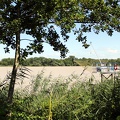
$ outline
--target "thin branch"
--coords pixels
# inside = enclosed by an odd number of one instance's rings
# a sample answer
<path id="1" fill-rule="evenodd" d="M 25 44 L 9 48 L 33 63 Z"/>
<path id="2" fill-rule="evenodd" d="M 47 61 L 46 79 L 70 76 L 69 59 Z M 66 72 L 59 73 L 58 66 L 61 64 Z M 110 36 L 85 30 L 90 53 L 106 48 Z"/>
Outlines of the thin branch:
<path id="1" fill-rule="evenodd" d="M 33 41 L 35 40 L 25 39 L 19 39 L 22 41 L 27 41 L 25 40 L 29 41 Z"/>
<path id="2" fill-rule="evenodd" d="M 80 21 L 79 19 L 69 19 L 74 21 L 74 23 L 82 23 L 80 24 L 85 23 L 83 24 L 88 23 L 92 23 L 90 24 L 95 23 L 93 24 L 98 23 L 100 22 L 98 21 L 85 20 Z M 55 23 L 55 20 L 52 18 L 47 22 L 53 24 Z M 43 24 L 45 23 L 41 21 L 41 24 Z"/>

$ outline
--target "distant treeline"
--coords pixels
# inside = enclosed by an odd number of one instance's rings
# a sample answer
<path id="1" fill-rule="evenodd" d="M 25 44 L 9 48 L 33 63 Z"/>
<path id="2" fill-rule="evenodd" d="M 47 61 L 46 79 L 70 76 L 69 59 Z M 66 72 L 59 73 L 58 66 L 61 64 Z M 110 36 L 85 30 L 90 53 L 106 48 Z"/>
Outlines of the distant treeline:
<path id="1" fill-rule="evenodd" d="M 87 66 L 85 65 L 89 66 L 93 66 L 100 65 L 100 63 L 98 59 L 84 58 L 77 58 L 74 56 L 69 56 L 68 58 L 62 59 L 54 59 L 50 58 L 40 57 L 29 58 L 23 61 L 21 59 L 21 64 L 25 66 Z M 111 64 L 112 65 L 116 64 L 115 63 L 119 65 L 120 65 L 120 58 L 116 59 L 101 59 L 102 63 L 106 64 L 108 66 Z M 5 58 L 0 61 L 0 66 L 12 66 L 13 64 L 14 59 L 12 58 Z"/>

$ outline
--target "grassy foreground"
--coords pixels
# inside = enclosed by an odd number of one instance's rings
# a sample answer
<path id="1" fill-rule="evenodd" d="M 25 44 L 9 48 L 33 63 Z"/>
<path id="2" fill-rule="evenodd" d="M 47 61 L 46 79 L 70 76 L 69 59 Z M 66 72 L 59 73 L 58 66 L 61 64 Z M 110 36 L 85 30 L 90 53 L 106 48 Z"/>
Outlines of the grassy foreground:
<path id="1" fill-rule="evenodd" d="M 16 91 L 14 97 L 14 101 L 12 105 L 13 106 L 7 106 L 6 100 L 8 87 L 7 85 L 0 89 L 0 104 L 0 116 L 0 120 L 120 120 L 120 80 L 108 80 L 101 83 L 94 84 L 93 85 L 91 80 L 87 82 L 80 82 L 80 80 L 78 76 L 74 75 L 72 75 L 65 80 L 62 78 L 58 78 L 55 80 L 51 80 L 51 75 L 49 78 L 45 78 L 43 74 L 43 73 L 37 75 L 35 79 L 33 80 L 31 85 L 27 87 L 23 90 Z M 11 118 L 10 118 L 6 115 L 8 110 L 11 110 Z M 74 80 L 78 82 L 70 82 Z M 55 81 L 56 82 L 51 82 L 51 81 Z"/>

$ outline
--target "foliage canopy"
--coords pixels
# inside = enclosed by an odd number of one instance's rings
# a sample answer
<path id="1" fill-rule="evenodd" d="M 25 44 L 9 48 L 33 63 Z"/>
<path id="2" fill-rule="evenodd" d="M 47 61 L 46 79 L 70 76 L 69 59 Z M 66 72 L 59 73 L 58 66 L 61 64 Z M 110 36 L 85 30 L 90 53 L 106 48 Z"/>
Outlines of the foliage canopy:
<path id="1" fill-rule="evenodd" d="M 33 54 L 31 53 L 36 52 L 40 53 L 43 52 L 43 43 L 45 42 L 51 45 L 55 51 L 61 51 L 61 56 L 65 58 L 65 55 L 68 51 L 66 47 L 60 40 L 60 36 L 62 36 L 65 42 L 69 39 L 68 32 L 69 34 L 72 30 L 73 31 L 75 35 L 77 32 L 78 36 L 76 39 L 80 42 L 82 42 L 84 47 L 86 48 L 88 47 L 87 43 L 87 39 L 85 35 L 82 33 L 86 32 L 90 32 L 93 30 L 97 35 L 100 31 L 104 32 L 105 31 L 109 34 L 107 35 L 112 35 L 113 31 L 115 31 L 119 32 L 120 30 L 120 7 L 119 0 L 64 0 L 50 0 L 48 3 L 48 0 L 5 0 L 1 0 L 0 3 L 0 42 L 7 45 L 5 49 L 6 52 L 9 52 L 9 47 L 10 45 L 12 49 L 15 49 L 16 39 L 16 35 L 19 31 L 20 34 L 24 33 L 28 35 L 30 35 L 34 38 L 32 42 L 31 40 L 28 45 L 25 49 L 21 48 L 21 55 L 27 56 L 29 54 Z M 50 24 L 53 23 L 59 27 L 60 27 L 60 31 L 61 35 L 57 33 L 57 32 L 54 28 L 54 26 Z M 74 23 L 80 23 L 79 27 L 80 28 L 76 29 L 76 24 Z"/>

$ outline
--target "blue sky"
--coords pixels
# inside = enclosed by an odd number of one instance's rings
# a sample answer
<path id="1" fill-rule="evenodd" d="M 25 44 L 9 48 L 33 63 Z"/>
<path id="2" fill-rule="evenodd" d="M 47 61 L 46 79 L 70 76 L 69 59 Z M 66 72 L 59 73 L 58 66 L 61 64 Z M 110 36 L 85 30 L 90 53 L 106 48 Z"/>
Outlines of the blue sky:
<path id="1" fill-rule="evenodd" d="M 82 48 L 82 43 L 77 41 L 75 36 L 71 33 L 68 42 L 65 43 L 69 50 L 69 54 L 68 52 L 67 57 L 71 55 L 76 57 L 79 58 L 84 58 L 82 57 L 89 58 L 97 58 L 99 57 L 100 59 L 104 58 L 113 59 L 120 58 L 120 33 L 114 32 L 113 36 L 108 36 L 106 32 L 104 33 L 96 34 L 92 32 L 88 34 L 87 33 L 87 37 L 88 43 L 92 42 L 92 46 L 86 49 L 83 46 Z M 47 44 L 44 44 L 44 53 L 40 54 L 35 54 L 28 57 L 40 57 L 55 58 L 60 59 L 60 53 L 58 52 L 54 52 L 52 48 L 52 47 Z M 14 58 L 14 52 L 12 49 L 10 53 L 5 53 L 4 50 L 4 46 L 0 44 L 0 52 L 1 50 L 0 60 L 4 58 Z M 21 38 L 24 39 L 32 39 L 32 37 L 25 35 L 21 35 Z M 21 44 L 22 47 L 25 47 L 26 43 L 26 41 L 23 41 Z"/>

